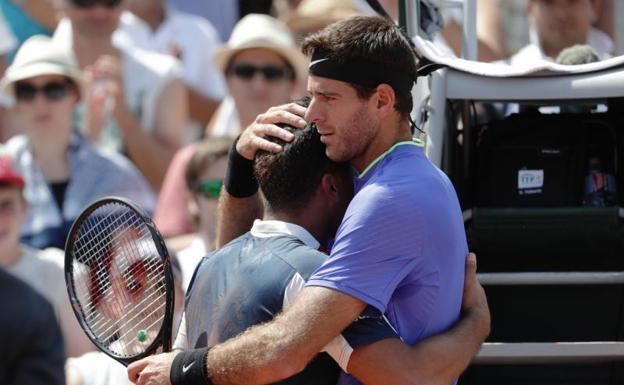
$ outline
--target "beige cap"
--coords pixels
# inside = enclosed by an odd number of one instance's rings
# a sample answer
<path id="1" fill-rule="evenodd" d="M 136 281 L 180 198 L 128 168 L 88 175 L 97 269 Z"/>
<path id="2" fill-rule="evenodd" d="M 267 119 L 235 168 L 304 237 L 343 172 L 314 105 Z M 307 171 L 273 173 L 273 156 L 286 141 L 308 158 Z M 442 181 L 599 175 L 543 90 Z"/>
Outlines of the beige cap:
<path id="1" fill-rule="evenodd" d="M 233 55 L 242 50 L 252 48 L 266 48 L 274 51 L 287 60 L 294 69 L 298 78 L 303 80 L 307 74 L 307 59 L 301 52 L 287 26 L 276 18 L 262 14 L 249 14 L 244 17 L 236 24 L 228 41 L 225 45 L 216 51 L 214 58 L 215 63 L 224 73 Z"/>
<path id="2" fill-rule="evenodd" d="M 37 35 L 28 39 L 22 44 L 17 53 L 12 64 L 6 70 L 4 76 L 0 81 L 0 93 L 13 98 L 13 85 L 15 82 L 43 75 L 60 75 L 68 77 L 80 88 L 82 80 L 81 71 L 77 64 L 72 51 L 53 42 L 51 38 L 43 35 Z"/>

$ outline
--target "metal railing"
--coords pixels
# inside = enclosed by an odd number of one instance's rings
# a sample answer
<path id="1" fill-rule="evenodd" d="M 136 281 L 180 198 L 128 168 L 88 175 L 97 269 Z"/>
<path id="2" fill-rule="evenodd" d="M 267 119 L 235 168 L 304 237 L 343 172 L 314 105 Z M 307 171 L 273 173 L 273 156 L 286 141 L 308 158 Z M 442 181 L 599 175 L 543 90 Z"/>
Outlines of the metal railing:
<path id="1" fill-rule="evenodd" d="M 590 342 L 530 342 L 508 343 L 497 342 L 485 343 L 473 363 L 478 364 L 493 364 L 498 365 L 572 363 L 612 362 L 624 360 L 624 342 L 616 341 L 594 341 Z M 484 286 L 580 285 L 624 285 L 624 272 L 577 272 L 571 272 L 485 273 L 477 274 L 480 281 Z M 440 165 L 442 158 L 443 134 L 446 124 L 447 70 L 433 72 L 431 80 L 430 119 L 428 130 L 427 155 L 435 164 Z M 476 0 L 430 0 L 436 5 L 446 7 L 463 7 L 462 56 L 467 59 L 477 60 L 476 11 Z M 405 28 L 411 36 L 422 33 L 419 24 L 420 0 L 404 0 Z M 620 52 L 624 52 L 624 20 L 616 20 L 616 28 L 621 39 L 616 39 Z M 474 215 L 471 209 L 464 213 L 464 221 L 470 221 Z M 616 9 L 624 10 L 624 1 L 616 0 Z M 624 209 L 620 209 L 620 218 L 624 218 Z M 509 90 L 508 86 L 500 89 Z"/>
<path id="2" fill-rule="evenodd" d="M 462 37 L 462 57 L 469 60 L 477 60 L 477 48 L 476 11 L 477 7 L 476 0 L 430 0 L 431 3 L 439 7 L 447 7 L 462 8 L 463 14 Z M 421 31 L 420 26 L 420 0 L 405 0 L 406 27 L 407 31 L 410 36 L 415 36 Z"/>
<path id="3" fill-rule="evenodd" d="M 544 343 L 485 343 L 473 362 L 479 364 L 495 364 L 499 365 L 518 364 L 537 364 L 588 363 L 620 361 L 624 360 L 624 342 L 610 342 L 566 342 Z"/>

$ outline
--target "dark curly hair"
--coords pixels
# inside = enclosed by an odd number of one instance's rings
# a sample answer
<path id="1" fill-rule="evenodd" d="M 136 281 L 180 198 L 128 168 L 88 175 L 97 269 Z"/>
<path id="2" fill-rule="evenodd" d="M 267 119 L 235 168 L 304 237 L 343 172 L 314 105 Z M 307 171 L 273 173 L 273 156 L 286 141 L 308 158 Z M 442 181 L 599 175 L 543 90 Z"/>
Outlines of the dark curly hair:
<path id="1" fill-rule="evenodd" d="M 269 139 L 282 146 L 282 151 L 275 153 L 260 151 L 256 153 L 254 165 L 254 173 L 264 197 L 266 207 L 273 212 L 283 210 L 299 210 L 305 207 L 315 192 L 324 174 L 329 173 L 345 173 L 341 175 L 350 175 L 349 166 L 345 163 L 337 163 L 330 160 L 326 155 L 325 145 L 320 141 L 320 136 L 313 124 L 309 124 L 303 129 L 298 129 L 288 126 L 282 127 L 294 134 L 294 139 L 289 143 L 273 137 Z M 307 98 L 297 103 L 307 107 L 309 100 Z"/>
<path id="2" fill-rule="evenodd" d="M 339 59 L 347 61 L 355 61 L 359 59 L 375 63 L 388 71 L 401 72 L 415 81 L 417 77 L 417 60 L 414 49 L 413 44 L 393 22 L 378 16 L 356 16 L 339 21 L 305 38 L 302 43 L 302 52 L 310 57 L 318 50 L 322 50 Z M 404 117 L 408 117 L 413 105 L 411 91 L 399 92 L 395 89 L 396 97 L 395 109 Z M 367 99 L 375 92 L 373 88 L 350 83 L 354 88 L 361 99 Z"/>

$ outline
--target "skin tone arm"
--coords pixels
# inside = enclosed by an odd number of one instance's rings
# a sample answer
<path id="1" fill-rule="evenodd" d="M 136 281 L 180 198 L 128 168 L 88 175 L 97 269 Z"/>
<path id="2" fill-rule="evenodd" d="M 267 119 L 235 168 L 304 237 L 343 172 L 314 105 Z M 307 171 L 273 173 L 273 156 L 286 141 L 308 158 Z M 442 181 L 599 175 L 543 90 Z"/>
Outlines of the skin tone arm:
<path id="1" fill-rule="evenodd" d="M 56 11 L 54 7 L 53 0 L 24 0 L 21 5 L 24 12 L 43 26 L 50 31 L 55 31 L 58 21 Z"/>
<path id="2" fill-rule="evenodd" d="M 507 56 L 504 38 L 502 37 L 504 32 L 500 22 L 501 18 L 499 8 L 498 0 L 477 0 L 477 30 L 478 60 L 488 62 L 502 59 Z M 461 56 L 462 46 L 462 27 L 454 20 L 449 20 L 441 31 L 442 35 L 453 51 L 456 55 Z"/>
<path id="3" fill-rule="evenodd" d="M 365 304 L 350 296 L 328 289 L 316 287 L 306 287 L 301 293 L 290 308 L 271 322 L 251 328 L 239 336 L 211 349 L 207 362 L 211 379 L 216 384 L 222 385 L 271 383 L 291 376 L 301 371 L 313 356 L 364 310 Z M 355 351 L 349 363 L 349 371 L 365 384 L 449 384 L 465 369 L 489 332 L 489 311 L 484 292 L 476 278 L 476 259 L 472 254 L 467 261 L 462 318 L 456 326 L 443 334 L 429 338 L 412 347 L 403 344 L 395 339 L 381 341 Z M 169 372 L 174 353 L 165 355 L 153 356 L 131 364 L 128 368 L 129 378 L 140 384 L 169 384 Z"/>
<path id="4" fill-rule="evenodd" d="M 365 304 L 349 296 L 328 289 L 311 287 L 308 293 L 302 292 L 293 305 L 294 310 L 281 314 L 273 323 L 250 329 L 241 336 L 211 350 L 208 357 L 208 365 L 211 378 L 215 384 L 258 384 L 271 383 L 291 376 L 301 371 L 310 360 L 364 309 Z M 489 332 L 489 311 L 486 303 L 467 312 L 458 326 L 448 333 L 433 338 L 414 349 L 396 340 L 387 340 L 359 350 L 350 362 L 349 370 L 365 384 L 449 384 L 464 370 Z M 470 285 L 476 286 L 476 261 L 471 257 L 472 262 L 468 265 Z M 469 293 L 468 304 L 476 300 L 472 297 L 480 295 Z M 483 293 L 482 300 L 486 301 Z"/>
<path id="5" fill-rule="evenodd" d="M 240 336 L 213 348 L 208 357 L 211 379 L 217 384 L 268 384 L 287 378 L 301 371 L 312 358 L 359 315 L 365 309 L 365 304 L 357 299 L 329 289 L 318 287 L 308 287 L 301 292 L 289 310 L 281 314 L 270 323 L 251 328 Z"/>
<path id="6" fill-rule="evenodd" d="M 274 136 L 286 141 L 293 140 L 293 135 L 289 132 L 280 128 L 274 124 L 283 122 L 298 128 L 304 128 L 306 123 L 302 117 L 305 112 L 305 108 L 294 103 L 285 105 L 271 108 L 266 113 L 259 115 L 253 123 L 243 131 L 237 143 L 237 151 L 246 159 L 253 160 L 256 152 L 262 150 L 277 152 L 281 150 L 280 146 L 263 138 L 267 136 Z M 221 247 L 250 229 L 255 218 L 260 218 L 263 211 L 263 206 L 258 193 L 246 198 L 235 198 L 222 189 L 217 210 L 217 227 L 216 244 L 217 248 Z"/>
<path id="7" fill-rule="evenodd" d="M 158 191 L 163 181 L 169 165 L 176 151 L 180 145 L 188 115 L 187 96 L 184 85 L 181 79 L 176 79 L 169 82 L 162 92 L 157 101 L 155 127 L 152 135 L 146 134 L 132 114 L 125 114 L 125 117 L 132 119 L 135 124 L 128 120 L 128 130 L 124 132 L 129 155 L 146 177 L 152 186 Z M 129 113 L 128 109 L 123 109 Z"/>
<path id="8" fill-rule="evenodd" d="M 190 85 L 185 85 L 188 102 L 188 113 L 189 117 L 204 126 L 208 124 L 213 114 L 219 105 L 220 101 L 206 96 L 198 92 Z M 169 50 L 169 54 L 181 61 L 183 60 L 183 53 L 179 46 L 173 44 Z M 156 30 L 164 13 L 164 8 L 161 8 L 161 12 L 157 18 L 154 24 L 150 23 L 153 30 Z M 140 15 L 138 16 L 145 19 L 145 15 Z"/>
<path id="9" fill-rule="evenodd" d="M 200 123 L 203 127 L 208 123 L 216 110 L 220 102 L 219 101 L 203 95 L 188 85 L 186 88 L 188 96 L 188 100 L 189 114 L 190 118 Z"/>
<path id="10" fill-rule="evenodd" d="M 347 369 L 365 384 L 432 384 L 449 385 L 463 372 L 477 352 L 490 331 L 490 315 L 485 293 L 476 276 L 476 256 L 471 253 L 467 260 L 461 319 L 454 327 L 445 333 L 430 337 L 411 347 L 395 339 L 388 339 L 354 350 Z"/>

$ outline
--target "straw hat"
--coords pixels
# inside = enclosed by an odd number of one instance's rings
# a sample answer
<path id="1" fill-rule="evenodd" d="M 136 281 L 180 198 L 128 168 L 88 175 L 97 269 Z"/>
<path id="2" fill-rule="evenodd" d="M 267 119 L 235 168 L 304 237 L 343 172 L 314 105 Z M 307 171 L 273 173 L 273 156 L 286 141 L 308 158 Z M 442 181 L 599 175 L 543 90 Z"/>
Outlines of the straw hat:
<path id="1" fill-rule="evenodd" d="M 238 52 L 245 49 L 254 48 L 266 48 L 274 51 L 288 61 L 294 69 L 299 79 L 303 79 L 307 74 L 307 59 L 300 51 L 294 40 L 287 26 L 276 18 L 267 15 L 259 14 L 249 14 L 244 17 L 236 24 L 228 41 L 225 45 L 216 51 L 214 58 L 215 63 L 224 73 L 232 57 Z"/>
<path id="2" fill-rule="evenodd" d="M 0 93 L 13 98 L 13 84 L 18 81 L 42 75 L 60 75 L 68 77 L 77 85 L 79 90 L 82 81 L 81 72 L 76 62 L 72 51 L 59 45 L 54 43 L 51 38 L 41 35 L 37 35 L 30 38 L 23 43 L 18 51 L 12 64 L 6 69 L 4 77 L 0 81 Z"/>
<path id="3" fill-rule="evenodd" d="M 337 21 L 353 16 L 361 14 L 351 0 L 303 0 L 286 22 L 289 28 L 297 35 L 302 37 L 310 33 L 315 32 Z"/>

